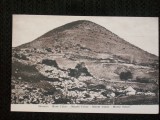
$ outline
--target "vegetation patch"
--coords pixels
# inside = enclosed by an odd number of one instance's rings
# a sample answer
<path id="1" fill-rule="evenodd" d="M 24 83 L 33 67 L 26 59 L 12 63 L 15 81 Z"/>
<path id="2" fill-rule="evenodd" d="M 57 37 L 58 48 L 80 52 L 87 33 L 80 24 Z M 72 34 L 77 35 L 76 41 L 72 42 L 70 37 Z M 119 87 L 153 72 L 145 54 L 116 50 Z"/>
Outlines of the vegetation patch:
<path id="1" fill-rule="evenodd" d="M 30 82 L 36 82 L 40 81 L 40 80 L 45 78 L 35 67 L 37 66 L 33 65 L 30 65 L 24 64 L 20 62 L 16 61 L 14 61 L 12 65 L 12 74 L 15 78 L 16 76 L 16 79 L 25 81 Z"/>
<path id="2" fill-rule="evenodd" d="M 42 64 L 49 65 L 47 66 L 52 66 L 58 68 L 58 64 L 57 64 L 56 60 L 44 59 L 43 61 L 42 59 Z"/>
<path id="3" fill-rule="evenodd" d="M 127 81 L 128 79 L 132 79 L 132 73 L 129 71 L 125 72 L 121 72 L 120 75 L 120 79 L 123 80 Z"/>
<path id="4" fill-rule="evenodd" d="M 91 75 L 88 71 L 88 70 L 85 66 L 84 62 L 77 64 L 75 68 L 75 69 L 68 68 L 70 69 L 68 69 L 69 73 L 68 75 L 72 77 L 78 78 L 78 77 L 82 75 L 87 76 L 91 76 Z"/>

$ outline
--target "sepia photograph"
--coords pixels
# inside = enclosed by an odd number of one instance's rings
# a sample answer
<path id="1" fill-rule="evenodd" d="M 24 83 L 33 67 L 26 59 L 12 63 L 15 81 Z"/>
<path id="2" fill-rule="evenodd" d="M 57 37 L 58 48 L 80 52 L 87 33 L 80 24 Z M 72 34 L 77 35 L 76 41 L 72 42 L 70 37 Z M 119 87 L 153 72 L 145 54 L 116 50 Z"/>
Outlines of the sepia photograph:
<path id="1" fill-rule="evenodd" d="M 117 113 L 125 112 L 142 113 L 158 113 L 159 99 L 159 46 L 158 17 L 117 17 L 75 16 L 34 15 L 15 15 L 12 16 L 12 65 L 11 88 L 11 111 L 37 111 L 41 110 L 41 112 L 76 112 Z"/>

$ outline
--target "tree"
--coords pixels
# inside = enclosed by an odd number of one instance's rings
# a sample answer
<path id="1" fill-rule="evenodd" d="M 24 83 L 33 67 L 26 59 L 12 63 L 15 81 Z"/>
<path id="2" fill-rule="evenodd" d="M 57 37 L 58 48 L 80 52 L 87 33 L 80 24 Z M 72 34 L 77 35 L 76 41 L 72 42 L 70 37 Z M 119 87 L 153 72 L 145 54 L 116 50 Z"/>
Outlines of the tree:
<path id="1" fill-rule="evenodd" d="M 78 71 L 80 74 L 83 73 L 87 76 L 91 76 L 91 74 L 87 71 L 89 70 L 85 67 L 85 63 L 84 62 L 80 62 L 82 63 L 77 64 L 75 68 L 76 69 L 78 69 Z"/>
<path id="2" fill-rule="evenodd" d="M 44 49 L 48 52 L 52 52 L 52 49 L 50 48 L 46 48 Z"/>
<path id="3" fill-rule="evenodd" d="M 68 71 L 69 71 L 68 75 L 72 77 L 73 77 L 77 78 L 81 75 L 79 74 L 77 69 L 73 69 L 69 68 Z"/>
<path id="4" fill-rule="evenodd" d="M 83 62 L 80 63 L 75 66 L 75 69 L 70 69 L 72 68 L 68 69 L 69 73 L 68 75 L 74 77 L 78 78 L 80 75 L 84 74 L 86 76 L 91 76 L 91 74 L 87 71 L 89 70 L 85 67 L 85 63 Z"/>
<path id="5" fill-rule="evenodd" d="M 132 77 L 133 77 L 131 72 L 129 71 L 125 72 L 121 72 L 120 75 L 120 79 L 123 80 L 127 81 L 128 79 L 132 79 Z"/>

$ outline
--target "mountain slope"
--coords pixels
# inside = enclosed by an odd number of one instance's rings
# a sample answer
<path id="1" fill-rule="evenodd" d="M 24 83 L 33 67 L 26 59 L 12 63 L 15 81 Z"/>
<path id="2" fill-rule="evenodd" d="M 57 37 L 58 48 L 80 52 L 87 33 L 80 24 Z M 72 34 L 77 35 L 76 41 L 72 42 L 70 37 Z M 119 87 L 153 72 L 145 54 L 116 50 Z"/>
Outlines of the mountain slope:
<path id="1" fill-rule="evenodd" d="M 68 52 L 80 52 L 78 48 L 76 47 L 81 47 L 90 51 L 92 51 L 89 53 L 102 53 L 111 54 L 119 57 L 126 60 L 131 60 L 138 64 L 141 63 L 150 64 L 158 61 L 158 57 L 143 50 L 129 43 L 110 31 L 99 25 L 95 23 L 88 21 L 84 20 L 80 20 L 78 21 L 72 22 L 52 30 L 46 33 L 33 41 L 26 44 L 20 45 L 22 46 L 17 47 L 18 49 L 23 48 L 50 48 L 55 49 L 59 48 L 61 50 L 59 51 Z"/>

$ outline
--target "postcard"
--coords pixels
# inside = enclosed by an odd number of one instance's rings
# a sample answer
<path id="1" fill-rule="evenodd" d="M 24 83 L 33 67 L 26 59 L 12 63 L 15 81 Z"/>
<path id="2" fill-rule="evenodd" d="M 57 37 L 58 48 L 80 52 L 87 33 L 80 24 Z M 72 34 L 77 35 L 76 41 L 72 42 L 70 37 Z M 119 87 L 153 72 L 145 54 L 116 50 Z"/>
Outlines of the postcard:
<path id="1" fill-rule="evenodd" d="M 12 39 L 12 66 L 11 89 L 11 111 L 17 111 L 21 112 L 25 111 L 30 112 L 54 112 L 87 113 L 104 113 L 155 114 L 159 113 L 159 55 L 158 17 L 112 17 L 81 16 L 66 16 L 44 15 L 21 15 L 16 14 L 12 16 L 13 20 Z"/>

